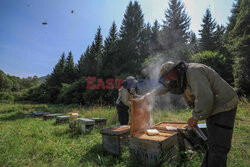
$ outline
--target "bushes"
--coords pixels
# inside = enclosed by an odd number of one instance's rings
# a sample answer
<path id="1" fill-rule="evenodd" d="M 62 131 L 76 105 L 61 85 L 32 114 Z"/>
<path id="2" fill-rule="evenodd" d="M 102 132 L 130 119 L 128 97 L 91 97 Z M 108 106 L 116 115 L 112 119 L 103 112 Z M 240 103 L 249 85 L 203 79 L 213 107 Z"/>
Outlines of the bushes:
<path id="1" fill-rule="evenodd" d="M 78 104 L 80 103 L 83 104 L 85 103 L 85 98 L 83 96 L 83 92 L 85 92 L 86 85 L 86 81 L 85 77 L 71 84 L 63 84 L 63 86 L 60 90 L 60 92 L 58 96 L 57 97 L 57 101 L 58 103 L 71 104 L 71 103 Z"/>
<path id="2" fill-rule="evenodd" d="M 194 55 L 192 55 L 191 60 L 192 61 L 197 63 L 201 63 L 206 65 L 210 67 L 216 71 L 216 72 L 220 74 L 220 76 L 230 84 L 232 84 L 233 80 L 232 79 L 233 77 L 231 73 L 232 68 L 231 70 L 232 65 L 230 64 L 229 63 L 224 55 L 218 52 L 207 51 L 203 51 L 203 52 L 198 53 Z"/>

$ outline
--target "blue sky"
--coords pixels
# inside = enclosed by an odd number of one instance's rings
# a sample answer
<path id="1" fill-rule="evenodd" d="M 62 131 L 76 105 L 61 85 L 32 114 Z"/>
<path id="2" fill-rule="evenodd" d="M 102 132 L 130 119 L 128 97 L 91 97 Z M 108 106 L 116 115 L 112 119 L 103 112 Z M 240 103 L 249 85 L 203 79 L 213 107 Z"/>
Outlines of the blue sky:
<path id="1" fill-rule="evenodd" d="M 9 74 L 24 77 L 37 75 L 38 77 L 46 75 L 52 72 L 54 66 L 57 62 L 64 51 L 67 55 L 70 50 L 72 51 L 75 63 L 79 60 L 80 56 L 85 50 L 87 46 L 91 44 L 98 27 L 102 27 L 102 33 L 105 38 L 113 21 L 120 27 L 124 13 L 130 0 L 0 0 L 0 18 L 1 22 L 0 31 L 0 69 Z M 188 14 L 191 18 L 191 24 L 190 29 L 197 34 L 206 8 L 210 8 L 211 12 L 217 23 L 226 25 L 234 0 L 183 0 Z M 164 17 L 164 12 L 168 6 L 168 0 L 138 0 L 143 12 L 145 22 L 153 23 L 156 18 L 161 24 Z M 49 24 L 41 25 L 45 20 Z M 71 15 L 71 10 L 75 11 Z"/>

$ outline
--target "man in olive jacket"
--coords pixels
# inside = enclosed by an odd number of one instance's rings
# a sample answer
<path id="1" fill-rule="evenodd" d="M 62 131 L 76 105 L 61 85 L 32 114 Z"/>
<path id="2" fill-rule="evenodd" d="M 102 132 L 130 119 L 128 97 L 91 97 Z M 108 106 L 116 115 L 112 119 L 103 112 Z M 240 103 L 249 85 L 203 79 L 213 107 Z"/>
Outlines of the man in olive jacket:
<path id="1" fill-rule="evenodd" d="M 171 88 L 169 88 L 169 82 L 176 81 L 176 87 L 172 91 L 172 93 L 179 94 L 183 94 L 185 99 L 190 107 L 193 108 L 192 117 L 188 121 L 188 126 L 194 128 L 199 120 L 206 120 L 208 132 L 208 142 L 209 148 L 204 158 L 201 167 L 222 167 L 226 166 L 227 155 L 230 150 L 234 123 L 238 101 L 238 97 L 236 93 L 230 85 L 224 80 L 220 77 L 218 73 L 209 67 L 205 65 L 196 63 L 190 63 L 180 62 L 176 63 L 169 61 L 162 65 L 160 73 L 160 83 L 166 86 L 165 93 L 170 92 L 171 94 Z M 155 91 L 155 94 L 163 94 L 164 90 L 162 89 L 159 91 Z"/>

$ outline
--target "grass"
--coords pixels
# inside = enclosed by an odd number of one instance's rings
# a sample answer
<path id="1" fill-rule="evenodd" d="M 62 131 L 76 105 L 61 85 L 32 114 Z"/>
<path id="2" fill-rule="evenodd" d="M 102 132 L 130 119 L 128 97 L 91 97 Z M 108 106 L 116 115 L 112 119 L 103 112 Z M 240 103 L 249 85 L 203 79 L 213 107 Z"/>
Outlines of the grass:
<path id="1" fill-rule="evenodd" d="M 108 118 L 108 126 L 119 124 L 117 120 L 117 116 L 115 108 L 111 107 L 97 107 L 85 108 L 75 105 L 70 105 L 66 106 L 62 105 L 32 104 L 0 104 L 0 166 L 108 166 L 136 166 L 136 163 L 130 160 L 128 148 L 124 151 L 121 157 L 115 157 L 105 151 L 102 146 L 102 138 L 99 132 L 101 129 L 95 129 L 90 133 L 86 135 L 81 135 L 73 133 L 69 131 L 68 124 L 54 125 L 55 120 L 44 121 L 40 118 L 32 118 L 24 117 L 22 113 L 33 112 L 34 110 L 41 111 L 47 111 L 53 113 L 63 112 L 64 113 L 69 113 L 73 111 L 79 110 L 81 115 L 86 118 L 97 117 L 104 117 Z M 239 105 L 235 126 L 234 135 L 232 143 L 232 148 L 228 157 L 228 167 L 241 166 L 248 166 L 250 163 L 249 150 L 249 128 L 250 118 L 249 114 L 250 108 L 250 104 L 245 101 Z M 191 115 L 190 110 L 172 110 L 170 111 L 156 111 L 152 112 L 154 122 L 156 123 L 162 121 L 186 121 Z M 200 166 L 203 155 L 196 153 L 187 154 L 189 159 L 184 166 Z M 166 162 L 163 166 L 170 166 Z"/>

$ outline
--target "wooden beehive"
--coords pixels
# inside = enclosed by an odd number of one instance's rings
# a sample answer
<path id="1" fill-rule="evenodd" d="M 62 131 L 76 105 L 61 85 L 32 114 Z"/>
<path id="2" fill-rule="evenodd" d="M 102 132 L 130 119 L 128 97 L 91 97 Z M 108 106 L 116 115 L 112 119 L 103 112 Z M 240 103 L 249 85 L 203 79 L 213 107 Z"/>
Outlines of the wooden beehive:
<path id="1" fill-rule="evenodd" d="M 188 125 L 184 123 L 172 122 L 162 122 L 155 125 L 151 126 L 152 129 L 156 129 L 160 131 L 160 134 L 158 135 L 153 136 L 149 136 L 145 133 L 140 133 L 133 136 L 129 137 L 129 149 L 132 156 L 132 158 L 136 156 L 138 160 L 142 163 L 147 166 L 157 166 L 162 162 L 166 160 L 170 161 L 173 160 L 177 160 L 178 141 L 177 138 L 177 131 L 170 131 L 166 130 L 165 126 L 171 126 L 179 128 L 183 128 L 187 126 Z"/>
<path id="2" fill-rule="evenodd" d="M 91 131 L 94 127 L 94 121 L 90 119 L 86 118 L 78 118 L 77 120 L 78 126 L 77 125 L 78 129 L 78 130 L 80 133 L 84 133 L 84 134 Z"/>
<path id="3" fill-rule="evenodd" d="M 43 120 L 47 121 L 46 120 L 54 119 L 58 116 L 64 115 L 61 113 L 55 113 L 53 114 L 47 114 L 43 116 Z"/>
<path id="4" fill-rule="evenodd" d="M 50 114 L 49 112 L 38 111 L 34 111 L 33 114 L 34 117 L 41 117 L 45 115 Z"/>
<path id="5" fill-rule="evenodd" d="M 69 118 L 71 117 L 67 115 L 63 115 L 61 116 L 57 116 L 56 119 L 56 124 L 69 123 Z"/>
<path id="6" fill-rule="evenodd" d="M 90 119 L 94 120 L 95 124 L 95 127 L 101 128 L 105 128 L 106 126 L 107 118 L 92 118 Z"/>
<path id="7" fill-rule="evenodd" d="M 128 125 L 117 125 L 119 126 L 115 126 L 108 128 L 103 129 L 99 132 L 102 134 L 102 143 L 105 150 L 115 155 L 121 155 L 122 149 L 123 147 L 128 145 L 128 137 L 130 129 L 130 126 Z"/>
<path id="8" fill-rule="evenodd" d="M 78 123 L 77 119 L 81 117 L 80 116 L 78 113 L 71 113 L 69 119 L 69 128 L 74 131 L 77 131 L 78 129 Z"/>
<path id="9" fill-rule="evenodd" d="M 177 158 L 177 150 L 178 144 L 177 135 L 177 131 L 168 131 L 165 126 L 170 126 L 178 128 L 183 128 L 187 126 L 187 123 L 177 122 L 163 122 L 150 126 L 150 106 L 149 99 L 142 98 L 140 99 L 135 99 L 131 101 L 131 128 L 130 133 L 131 137 L 129 137 L 129 146 L 130 154 L 132 158 L 136 157 L 140 162 L 146 166 L 157 166 L 165 159 L 169 160 Z M 150 128 L 151 129 L 156 129 L 160 131 L 159 135 L 153 136 L 147 135 L 146 130 Z"/>

